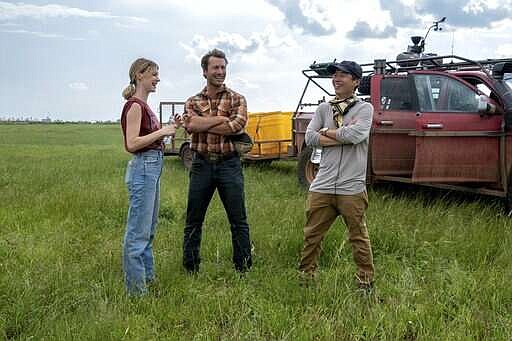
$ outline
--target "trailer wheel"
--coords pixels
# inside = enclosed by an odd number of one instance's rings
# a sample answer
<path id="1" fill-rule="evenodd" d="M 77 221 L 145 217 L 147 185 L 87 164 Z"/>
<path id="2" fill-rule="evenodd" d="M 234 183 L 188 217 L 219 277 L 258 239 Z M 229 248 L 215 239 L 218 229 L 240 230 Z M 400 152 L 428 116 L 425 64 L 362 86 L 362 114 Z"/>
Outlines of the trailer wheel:
<path id="1" fill-rule="evenodd" d="M 309 188 L 310 185 L 316 176 L 318 169 L 318 165 L 311 162 L 312 147 L 304 147 L 298 156 L 298 161 L 297 165 L 298 177 L 299 182 L 304 186 Z"/>
<path id="2" fill-rule="evenodd" d="M 184 166 L 189 171 L 192 165 L 192 158 L 193 156 L 191 148 L 190 150 L 190 145 L 187 141 L 185 144 L 184 142 L 180 148 L 180 157 Z"/>

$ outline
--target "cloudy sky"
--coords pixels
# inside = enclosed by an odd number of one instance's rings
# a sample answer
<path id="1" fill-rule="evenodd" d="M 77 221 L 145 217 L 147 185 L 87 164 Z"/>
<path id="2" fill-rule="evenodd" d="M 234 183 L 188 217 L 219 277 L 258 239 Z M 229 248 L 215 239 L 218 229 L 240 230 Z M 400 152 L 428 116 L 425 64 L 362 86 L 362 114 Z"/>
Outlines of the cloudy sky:
<path id="1" fill-rule="evenodd" d="M 423 35 L 434 20 L 447 16 L 442 32 L 430 32 L 425 51 L 441 54 L 454 54 L 476 59 L 503 57 L 512 57 L 512 0 L 418 0 L 187 0 L 95 0 L 47 1 L 29 0 L 22 2 L 0 1 L 0 117 L 26 117 L 71 120 L 117 120 L 123 102 L 121 91 L 128 83 L 128 70 L 132 61 L 141 56 L 154 60 L 159 64 L 161 81 L 156 94 L 150 96 L 150 105 L 156 110 L 160 100 L 184 100 L 205 86 L 198 60 L 206 51 L 215 47 L 225 50 L 229 59 L 227 85 L 245 95 L 250 111 L 290 111 L 295 109 L 306 79 L 300 71 L 314 62 L 349 59 L 367 63 L 379 57 L 394 60 L 397 54 L 406 49 L 411 35 Z"/>

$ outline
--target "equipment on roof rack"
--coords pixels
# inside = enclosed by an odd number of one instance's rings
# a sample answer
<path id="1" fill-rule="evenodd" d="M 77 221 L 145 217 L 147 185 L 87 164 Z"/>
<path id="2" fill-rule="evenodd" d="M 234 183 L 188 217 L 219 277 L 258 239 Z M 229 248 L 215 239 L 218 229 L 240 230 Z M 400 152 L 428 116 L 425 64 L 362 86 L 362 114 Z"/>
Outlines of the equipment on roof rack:
<path id="1" fill-rule="evenodd" d="M 438 21 L 434 21 L 432 25 L 428 28 L 427 32 L 424 37 L 418 36 L 412 36 L 411 39 L 414 45 L 409 45 L 406 52 L 403 52 L 398 55 L 397 56 L 398 65 L 402 67 L 413 67 L 417 66 L 419 61 L 417 59 L 424 57 L 432 57 L 438 55 L 434 53 L 424 53 L 426 39 L 431 29 L 434 28 L 434 31 L 440 31 L 443 29 L 438 25 L 446 21 L 446 17 L 444 17 Z M 431 59 L 420 61 L 421 65 L 432 65 L 430 64 L 438 65 L 443 63 L 443 60 L 438 58 L 439 59 Z"/>

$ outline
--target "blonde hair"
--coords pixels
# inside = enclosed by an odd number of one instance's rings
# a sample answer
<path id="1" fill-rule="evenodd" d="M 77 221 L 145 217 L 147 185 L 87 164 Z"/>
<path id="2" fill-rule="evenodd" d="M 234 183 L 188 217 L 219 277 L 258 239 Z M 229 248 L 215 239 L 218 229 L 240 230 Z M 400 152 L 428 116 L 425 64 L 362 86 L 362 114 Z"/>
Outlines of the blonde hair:
<path id="1" fill-rule="evenodd" d="M 152 69 L 158 70 L 158 65 L 154 62 L 150 60 L 143 58 L 139 58 L 133 62 L 130 68 L 129 73 L 130 83 L 122 92 L 122 96 L 126 99 L 128 99 L 134 95 L 136 90 L 136 76 L 138 73 L 142 73 L 151 68 Z"/>

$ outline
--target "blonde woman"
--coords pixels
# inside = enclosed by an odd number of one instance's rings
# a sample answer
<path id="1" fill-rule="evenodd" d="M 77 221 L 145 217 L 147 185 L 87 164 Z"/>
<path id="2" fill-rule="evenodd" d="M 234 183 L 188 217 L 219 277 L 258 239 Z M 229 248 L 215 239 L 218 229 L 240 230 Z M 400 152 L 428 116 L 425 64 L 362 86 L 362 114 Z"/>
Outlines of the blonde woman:
<path id="1" fill-rule="evenodd" d="M 129 194 L 129 206 L 123 250 L 123 267 L 125 275 L 125 283 L 129 294 L 135 295 L 146 294 L 147 286 L 155 278 L 152 246 L 158 217 L 160 176 L 163 164 L 162 139 L 166 136 L 171 136 L 175 134 L 175 125 L 170 125 L 160 128 L 160 124 L 156 116 L 147 104 L 147 99 L 150 93 L 155 92 L 159 80 L 159 69 L 156 63 L 147 59 L 141 58 L 134 61 L 129 70 L 130 84 L 122 93 L 123 97 L 127 100 L 122 111 L 121 120 L 125 149 L 134 155 L 128 163 L 125 179 Z"/>

